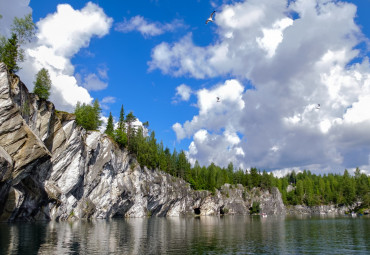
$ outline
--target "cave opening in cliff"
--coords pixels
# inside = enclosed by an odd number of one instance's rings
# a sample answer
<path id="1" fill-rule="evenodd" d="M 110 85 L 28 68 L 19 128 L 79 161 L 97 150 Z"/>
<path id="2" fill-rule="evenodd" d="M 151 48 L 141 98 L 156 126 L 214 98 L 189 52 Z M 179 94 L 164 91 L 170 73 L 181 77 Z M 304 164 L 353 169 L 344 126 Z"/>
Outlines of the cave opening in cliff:
<path id="1" fill-rule="evenodd" d="M 194 208 L 194 214 L 196 215 L 200 215 L 200 211 L 201 213 L 200 208 Z"/>

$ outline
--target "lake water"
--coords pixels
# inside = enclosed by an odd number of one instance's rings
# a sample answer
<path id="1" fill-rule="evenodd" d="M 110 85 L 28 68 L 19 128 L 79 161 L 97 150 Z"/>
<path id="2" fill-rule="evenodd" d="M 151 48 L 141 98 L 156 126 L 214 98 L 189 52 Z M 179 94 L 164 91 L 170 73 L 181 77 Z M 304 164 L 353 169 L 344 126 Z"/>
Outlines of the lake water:
<path id="1" fill-rule="evenodd" d="M 179 218 L 175 217 L 167 218 L 140 218 L 67 222 L 49 222 L 0 224 L 0 254 L 177 254 L 318 254 L 370 254 L 370 217 L 366 216 L 354 218 L 346 217 L 281 217 L 271 216 L 264 218 L 257 216 L 233 216 L 217 217 L 210 216 L 194 218 Z"/>

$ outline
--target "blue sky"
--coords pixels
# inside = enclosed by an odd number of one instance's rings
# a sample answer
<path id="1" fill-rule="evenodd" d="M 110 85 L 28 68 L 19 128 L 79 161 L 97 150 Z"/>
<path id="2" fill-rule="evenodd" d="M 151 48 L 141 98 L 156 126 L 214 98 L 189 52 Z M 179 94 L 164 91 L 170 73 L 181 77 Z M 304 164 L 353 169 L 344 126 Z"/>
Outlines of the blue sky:
<path id="1" fill-rule="evenodd" d="M 284 0 L 212 1 L 175 1 L 171 0 L 135 1 L 98 0 L 94 1 L 52 1 L 0 0 L 0 33 L 7 35 L 13 16 L 21 17 L 30 12 L 37 27 L 36 39 L 26 47 L 27 58 L 18 74 L 31 91 L 35 75 L 41 67 L 49 68 L 53 83 L 51 99 L 58 109 L 72 111 L 76 101 L 88 102 L 96 98 L 102 103 L 104 119 L 111 113 L 117 119 L 122 103 L 126 113 L 132 110 L 141 122 L 148 121 L 158 140 L 171 149 L 185 150 L 191 163 L 197 160 L 203 165 L 214 163 L 225 167 L 231 160 L 238 167 L 245 169 L 252 167 L 283 172 L 291 170 L 308 169 L 316 173 L 337 172 L 357 167 L 370 174 L 370 83 L 369 48 L 370 26 L 368 15 L 370 0 L 353 1 L 307 0 L 288 1 Z M 212 10 L 216 10 L 213 23 L 204 24 Z"/>

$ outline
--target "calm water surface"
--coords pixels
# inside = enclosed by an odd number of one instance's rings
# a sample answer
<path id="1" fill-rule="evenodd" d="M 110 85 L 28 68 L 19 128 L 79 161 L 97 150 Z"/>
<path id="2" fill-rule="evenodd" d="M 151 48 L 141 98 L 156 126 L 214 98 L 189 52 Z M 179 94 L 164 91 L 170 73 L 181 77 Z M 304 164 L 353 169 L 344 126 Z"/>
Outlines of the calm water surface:
<path id="1" fill-rule="evenodd" d="M 355 218 L 345 217 L 334 218 L 322 217 L 269 217 L 265 218 L 245 216 L 236 216 L 214 217 L 209 216 L 196 218 L 143 218 L 65 222 L 51 222 L 0 224 L 0 254 L 370 254 L 370 217 L 359 217 Z"/>

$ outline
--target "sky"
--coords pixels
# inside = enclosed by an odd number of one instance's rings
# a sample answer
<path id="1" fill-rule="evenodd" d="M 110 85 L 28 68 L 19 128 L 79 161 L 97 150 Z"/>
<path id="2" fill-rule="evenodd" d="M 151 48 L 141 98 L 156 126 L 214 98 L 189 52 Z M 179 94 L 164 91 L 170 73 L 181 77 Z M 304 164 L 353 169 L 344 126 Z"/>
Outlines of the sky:
<path id="1" fill-rule="evenodd" d="M 200 165 L 214 164 L 226 167 L 231 161 L 236 168 L 248 169 L 254 167 L 279 174 L 306 169 L 316 174 L 341 173 L 346 169 L 352 171 L 357 167 L 370 175 L 370 69 L 369 58 L 370 18 L 368 14 L 370 0 L 344 1 L 322 0 L 245 0 L 238 1 L 216 0 L 146 0 L 125 1 L 103 0 L 86 1 L 0 0 L 0 33 L 8 37 L 13 17 L 22 17 L 31 12 L 37 29 L 35 39 L 25 46 L 26 59 L 21 65 L 22 69 L 17 73 L 31 92 L 36 73 L 42 68 L 47 68 L 53 84 L 50 98 L 58 110 L 73 112 L 76 102 L 89 103 L 98 98 L 102 108 L 102 119 L 106 121 L 110 111 L 117 122 L 122 104 L 126 114 L 131 111 L 142 122 L 148 121 L 158 140 L 171 149 L 184 150 L 193 165 L 197 159 Z M 204 23 L 214 10 L 213 22 Z"/>

